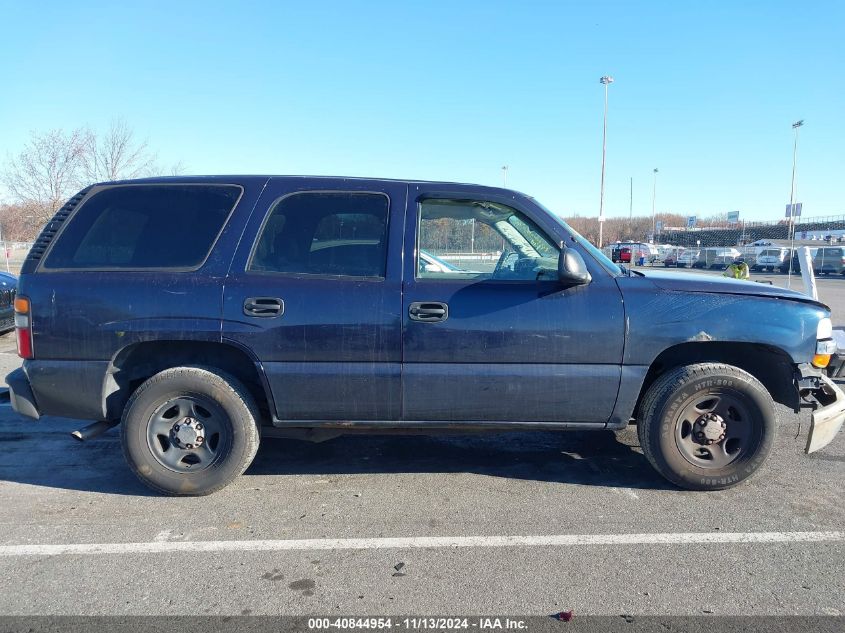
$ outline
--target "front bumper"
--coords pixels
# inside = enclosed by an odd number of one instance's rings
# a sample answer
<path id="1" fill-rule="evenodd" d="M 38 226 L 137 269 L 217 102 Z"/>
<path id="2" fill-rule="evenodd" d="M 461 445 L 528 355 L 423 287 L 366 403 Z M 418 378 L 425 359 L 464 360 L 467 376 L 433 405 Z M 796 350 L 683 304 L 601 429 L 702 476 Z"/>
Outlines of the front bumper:
<path id="1" fill-rule="evenodd" d="M 23 368 L 18 368 L 7 375 L 6 380 L 9 388 L 10 400 L 13 410 L 20 414 L 37 420 L 41 417 L 28 377 Z"/>
<path id="2" fill-rule="evenodd" d="M 826 376 L 821 375 L 819 389 L 814 390 L 813 396 L 821 405 L 811 414 L 811 424 L 805 452 L 810 453 L 817 451 L 831 443 L 835 436 L 841 429 L 845 420 L 845 393 Z"/>

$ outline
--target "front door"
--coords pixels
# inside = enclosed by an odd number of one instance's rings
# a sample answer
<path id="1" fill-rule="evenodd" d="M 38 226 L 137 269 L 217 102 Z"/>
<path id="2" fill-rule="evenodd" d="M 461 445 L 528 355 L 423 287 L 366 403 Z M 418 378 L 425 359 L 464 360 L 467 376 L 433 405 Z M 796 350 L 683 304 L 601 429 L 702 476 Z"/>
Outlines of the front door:
<path id="1" fill-rule="evenodd" d="M 263 366 L 273 395 L 275 416 L 280 423 L 329 420 L 399 420 L 401 413 L 401 254 L 407 185 L 358 180 L 272 178 L 255 208 L 225 284 L 223 339 L 248 349 Z"/>
<path id="2" fill-rule="evenodd" d="M 621 294 L 613 278 L 585 253 L 593 279 L 588 285 L 563 287 L 557 278 L 558 239 L 549 229 L 553 221 L 540 209 L 523 198 L 477 195 L 470 189 L 439 190 L 412 185 L 407 215 L 403 311 L 403 417 L 404 421 L 553 422 L 605 423 L 611 415 L 619 387 L 624 335 L 624 318 Z"/>

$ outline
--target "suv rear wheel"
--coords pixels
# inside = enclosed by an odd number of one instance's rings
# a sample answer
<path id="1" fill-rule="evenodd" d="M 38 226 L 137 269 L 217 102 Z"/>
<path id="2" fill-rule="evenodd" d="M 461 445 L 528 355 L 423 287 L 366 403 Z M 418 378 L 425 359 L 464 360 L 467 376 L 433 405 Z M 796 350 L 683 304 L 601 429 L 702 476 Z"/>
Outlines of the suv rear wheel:
<path id="1" fill-rule="evenodd" d="M 145 484 L 162 493 L 174 495 L 206 495 L 223 488 L 245 471 L 255 456 L 259 442 L 258 414 L 254 399 L 239 381 L 230 376 L 202 367 L 177 367 L 160 372 L 143 383 L 133 394 L 125 408 L 121 426 L 121 436 L 124 454 L 130 467 Z"/>
<path id="2" fill-rule="evenodd" d="M 703 363 L 676 368 L 659 377 L 646 393 L 641 406 L 638 433 L 643 452 L 654 468 L 669 481 L 681 487 L 693 490 L 718 490 L 731 487 L 751 477 L 761 466 L 772 448 L 776 425 L 776 415 L 772 398 L 763 385 L 750 374 L 734 366 L 711 363 Z"/>

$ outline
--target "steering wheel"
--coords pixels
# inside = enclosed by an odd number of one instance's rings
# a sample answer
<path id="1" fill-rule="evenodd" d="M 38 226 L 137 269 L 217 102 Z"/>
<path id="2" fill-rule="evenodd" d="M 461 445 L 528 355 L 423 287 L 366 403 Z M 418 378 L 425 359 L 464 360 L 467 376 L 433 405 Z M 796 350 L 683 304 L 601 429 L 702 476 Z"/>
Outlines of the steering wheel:
<path id="1" fill-rule="evenodd" d="M 497 279 L 502 277 L 504 272 L 513 270 L 513 265 L 509 260 L 514 259 L 514 260 L 518 259 L 518 253 L 514 251 L 502 251 L 491 277 L 493 279 Z"/>

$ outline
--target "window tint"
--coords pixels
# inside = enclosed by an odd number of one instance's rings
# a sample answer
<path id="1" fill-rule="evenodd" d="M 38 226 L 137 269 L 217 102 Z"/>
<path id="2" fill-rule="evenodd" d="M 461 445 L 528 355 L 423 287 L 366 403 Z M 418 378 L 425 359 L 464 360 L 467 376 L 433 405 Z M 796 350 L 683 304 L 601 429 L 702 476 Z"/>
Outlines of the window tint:
<path id="1" fill-rule="evenodd" d="M 256 271 L 372 277 L 385 277 L 388 210 L 388 199 L 384 194 L 361 193 L 331 193 L 302 193 L 286 197 L 277 202 L 271 210 L 256 246 L 249 270 Z"/>
<path id="2" fill-rule="evenodd" d="M 526 280 L 557 279 L 558 248 L 532 220 L 517 210 L 502 204 L 478 201 L 440 200 L 426 200 L 419 205 L 417 268 L 417 278 Z"/>
<path id="3" fill-rule="evenodd" d="M 203 185 L 132 185 L 107 189 L 96 194 L 84 203 L 73 216 L 53 246 L 44 264 L 45 268 L 99 269 L 126 268 L 194 268 L 204 261 L 241 193 L 240 187 Z"/>

